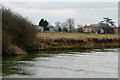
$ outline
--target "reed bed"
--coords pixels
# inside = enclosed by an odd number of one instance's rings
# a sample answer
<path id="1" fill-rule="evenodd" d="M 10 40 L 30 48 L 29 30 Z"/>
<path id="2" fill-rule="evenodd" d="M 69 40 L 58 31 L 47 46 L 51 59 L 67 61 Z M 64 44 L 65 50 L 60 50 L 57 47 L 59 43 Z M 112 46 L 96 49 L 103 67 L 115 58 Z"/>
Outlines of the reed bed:
<path id="1" fill-rule="evenodd" d="M 100 40 L 119 40 L 120 39 L 117 34 L 89 34 L 75 33 L 64 33 L 60 32 L 62 33 L 56 32 L 41 32 L 43 33 L 38 33 L 37 38 L 41 39 L 42 40 L 54 40 L 52 41 L 57 40 L 63 39 L 70 40 L 85 40 L 83 41 L 88 40 L 94 40 L 95 39 L 99 41 Z"/>
<path id="2" fill-rule="evenodd" d="M 95 47 L 97 48 L 107 46 L 105 47 L 110 46 L 118 46 L 118 41 L 119 43 L 120 39 L 117 34 L 89 34 L 75 33 L 71 33 L 55 32 L 39 32 L 37 35 L 38 42 L 39 46 L 39 50 L 48 49 L 59 49 L 74 48 L 91 48 Z"/>

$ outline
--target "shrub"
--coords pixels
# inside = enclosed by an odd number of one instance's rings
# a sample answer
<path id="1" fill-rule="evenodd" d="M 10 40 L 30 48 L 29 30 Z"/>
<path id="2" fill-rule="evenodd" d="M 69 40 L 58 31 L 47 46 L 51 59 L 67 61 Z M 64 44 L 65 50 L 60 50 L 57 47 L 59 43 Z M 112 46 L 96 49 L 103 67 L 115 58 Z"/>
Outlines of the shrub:
<path id="1" fill-rule="evenodd" d="M 3 38 L 2 43 L 3 44 L 2 47 L 3 50 L 2 50 L 5 54 L 8 53 L 9 49 L 9 48 L 11 45 L 11 37 L 9 36 L 8 35 L 3 29 L 2 33 L 3 31 L 2 36 L 3 34 L 2 40 Z"/>
<path id="2" fill-rule="evenodd" d="M 21 15 L 14 12 L 10 9 L 5 9 L 7 8 L 2 7 L 2 27 L 3 33 L 2 37 L 4 38 L 2 38 L 3 46 L 2 44 L 3 53 L 6 52 L 7 48 L 5 47 L 7 47 L 11 44 L 14 44 L 20 47 L 24 50 L 29 50 L 32 45 L 33 47 L 34 43 L 34 42 L 36 38 L 36 33 L 35 28 L 31 21 L 30 21 L 26 18 L 22 17 Z"/>

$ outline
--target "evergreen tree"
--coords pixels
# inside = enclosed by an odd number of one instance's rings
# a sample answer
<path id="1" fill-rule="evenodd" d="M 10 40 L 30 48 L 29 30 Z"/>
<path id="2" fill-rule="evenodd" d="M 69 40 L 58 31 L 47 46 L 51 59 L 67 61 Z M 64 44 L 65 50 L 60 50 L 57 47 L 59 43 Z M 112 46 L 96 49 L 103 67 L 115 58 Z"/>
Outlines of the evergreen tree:
<path id="1" fill-rule="evenodd" d="M 39 23 L 39 26 L 43 26 L 44 27 L 44 31 L 46 31 L 47 30 L 48 22 L 46 19 L 45 22 L 43 18 L 42 18 Z"/>

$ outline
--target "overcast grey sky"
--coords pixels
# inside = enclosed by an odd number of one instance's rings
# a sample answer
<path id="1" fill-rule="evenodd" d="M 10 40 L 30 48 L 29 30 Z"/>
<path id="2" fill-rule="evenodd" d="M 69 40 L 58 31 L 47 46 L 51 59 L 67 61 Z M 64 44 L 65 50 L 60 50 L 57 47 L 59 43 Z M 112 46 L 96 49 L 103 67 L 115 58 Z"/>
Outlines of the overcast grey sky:
<path id="1" fill-rule="evenodd" d="M 22 15 L 29 18 L 34 24 L 38 24 L 38 22 L 39 22 L 41 18 L 43 18 L 47 19 L 50 23 L 54 25 L 54 24 L 56 21 L 65 22 L 67 18 L 74 18 L 76 25 L 79 24 L 85 25 L 86 24 L 95 24 L 99 22 L 104 18 L 102 17 L 108 17 L 112 18 L 116 25 L 118 24 L 118 3 L 116 2 L 11 2 L 7 3 L 4 3 L 6 6 L 12 9 L 16 12 L 17 12 Z"/>

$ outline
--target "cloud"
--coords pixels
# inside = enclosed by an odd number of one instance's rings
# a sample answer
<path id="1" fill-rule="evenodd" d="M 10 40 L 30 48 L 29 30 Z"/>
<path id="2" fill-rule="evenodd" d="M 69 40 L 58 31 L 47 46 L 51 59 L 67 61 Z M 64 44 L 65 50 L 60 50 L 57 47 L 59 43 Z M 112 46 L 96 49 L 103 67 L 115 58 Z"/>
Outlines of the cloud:
<path id="1" fill-rule="evenodd" d="M 38 20 L 43 17 L 44 17 L 50 21 L 52 23 L 56 23 L 54 22 L 58 21 L 62 22 L 66 20 L 64 19 L 71 17 L 75 19 L 76 20 L 76 24 L 80 23 L 83 24 L 92 23 L 90 24 L 95 23 L 96 23 L 102 19 L 102 18 L 108 16 L 106 17 L 111 17 L 117 24 L 117 13 L 118 15 L 117 10 L 118 10 L 117 7 L 117 3 L 107 3 L 103 2 L 99 3 L 95 2 L 71 2 L 73 3 L 69 2 L 40 2 L 19 2 L 21 3 L 16 2 L 12 2 L 8 3 L 4 3 L 15 11 L 19 13 L 24 16 L 26 16 L 31 19 L 34 23 L 37 23 L 37 19 Z"/>
<path id="2" fill-rule="evenodd" d="M 36 14 L 40 14 L 53 15 L 59 15 L 57 16 L 62 15 L 72 15 L 70 16 L 75 15 L 77 14 L 75 10 L 73 9 L 62 9 L 56 10 L 58 9 L 54 10 L 46 10 L 40 9 L 42 10 L 38 9 L 29 9 L 31 10 L 26 9 L 26 12 Z"/>
<path id="3" fill-rule="evenodd" d="M 83 0 L 85 1 L 81 0 L 19 0 L 21 1 L 15 0 L 5 0 L 1 2 L 118 2 L 118 0 Z"/>

